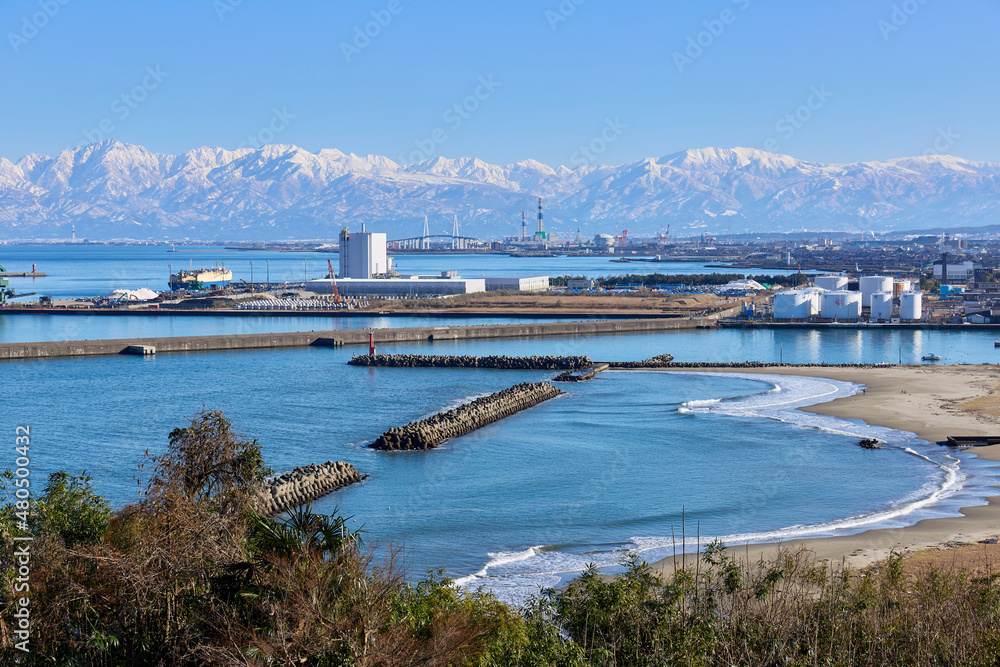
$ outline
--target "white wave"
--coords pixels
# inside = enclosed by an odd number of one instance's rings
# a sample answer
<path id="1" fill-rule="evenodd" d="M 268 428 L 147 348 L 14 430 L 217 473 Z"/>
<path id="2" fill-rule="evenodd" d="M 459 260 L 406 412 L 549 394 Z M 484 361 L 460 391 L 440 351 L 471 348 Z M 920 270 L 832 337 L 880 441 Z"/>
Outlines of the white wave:
<path id="1" fill-rule="evenodd" d="M 713 399 L 697 400 L 688 401 L 683 403 L 681 405 L 689 408 L 696 407 L 704 407 L 720 403 L 724 399 L 718 398 Z"/>
<path id="2" fill-rule="evenodd" d="M 521 551 L 513 552 L 504 552 L 488 553 L 490 560 L 476 573 L 453 580 L 456 586 L 467 587 L 474 581 L 486 577 L 490 568 L 496 568 L 518 562 L 527 560 L 535 556 L 542 550 L 546 548 L 546 545 L 533 546 Z"/>

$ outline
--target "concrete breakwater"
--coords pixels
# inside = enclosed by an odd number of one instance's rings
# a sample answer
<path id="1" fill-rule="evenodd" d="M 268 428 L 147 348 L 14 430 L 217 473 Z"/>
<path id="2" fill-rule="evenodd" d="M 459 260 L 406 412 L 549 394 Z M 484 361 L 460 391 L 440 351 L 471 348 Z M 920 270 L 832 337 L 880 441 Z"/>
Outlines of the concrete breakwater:
<path id="1" fill-rule="evenodd" d="M 669 354 L 663 354 L 642 361 L 626 362 L 608 362 L 608 368 L 613 369 L 644 368 L 666 367 L 673 365 L 672 360 L 675 358 Z"/>
<path id="2" fill-rule="evenodd" d="M 296 468 L 268 480 L 256 496 L 258 511 L 267 516 L 273 516 L 321 497 L 337 489 L 360 481 L 365 478 L 350 464 L 342 461 L 335 462 L 331 460 L 323 464 L 312 464 Z"/>
<path id="3" fill-rule="evenodd" d="M 474 368 L 510 370 L 574 370 L 588 367 L 593 364 L 587 356 L 538 356 L 518 357 L 502 355 L 475 356 L 463 355 L 435 355 L 401 354 L 396 355 L 378 354 L 374 355 L 367 354 L 355 356 L 347 363 L 358 366 Z"/>
<path id="4" fill-rule="evenodd" d="M 602 363 L 591 367 L 578 374 L 573 371 L 566 371 L 556 376 L 552 381 L 559 382 L 578 382 L 590 380 L 600 372 L 608 369 L 609 363 Z"/>
<path id="5" fill-rule="evenodd" d="M 345 345 L 368 345 L 369 329 L 350 330 L 288 333 L 236 334 L 205 336 L 153 337 L 152 338 L 0 343 L 0 360 L 76 356 L 121 354 L 127 347 L 140 345 L 154 349 L 155 353 L 250 349 L 307 346 L 339 347 Z M 605 321 L 553 322 L 498 325 L 476 325 L 388 328 L 374 330 L 375 343 L 379 345 L 434 340 L 466 340 L 550 336 L 608 334 L 672 330 L 711 326 L 715 323 L 712 318 L 698 319 L 642 319 Z"/>
<path id="6" fill-rule="evenodd" d="M 426 450 L 435 448 L 444 440 L 462 435 L 517 413 L 563 393 L 547 382 L 534 383 L 523 383 L 477 399 L 471 402 L 421 421 L 390 429 L 368 446 L 379 451 Z"/>

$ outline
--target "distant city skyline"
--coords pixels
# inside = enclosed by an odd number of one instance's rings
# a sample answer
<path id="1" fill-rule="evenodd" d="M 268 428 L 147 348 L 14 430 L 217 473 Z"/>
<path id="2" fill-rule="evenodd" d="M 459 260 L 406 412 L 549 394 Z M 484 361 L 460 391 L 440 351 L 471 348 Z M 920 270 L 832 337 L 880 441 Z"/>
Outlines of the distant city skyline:
<path id="1" fill-rule="evenodd" d="M 1000 137 L 993 128 L 1000 95 L 994 64 L 1000 60 L 1000 45 L 993 37 L 1000 18 L 1000 4 L 979 0 L 954 5 L 920 0 L 817 2 L 721 0 L 715 3 L 647 2 L 600 3 L 593 0 L 510 1 L 501 5 L 471 5 L 451 1 L 425 5 L 408 0 L 377 0 L 343 6 L 308 0 L 291 7 L 237 0 L 197 0 L 131 5 L 110 0 L 11 0 L 0 7 L 0 75 L 5 85 L 0 155 L 13 161 L 33 152 L 47 155 L 109 137 L 170 155 L 203 146 L 254 147 L 269 143 L 293 144 L 313 152 L 329 148 L 408 163 L 436 157 L 475 157 L 496 165 L 534 159 L 551 166 L 616 165 L 701 147 L 749 147 L 821 163 L 846 163 L 941 153 L 976 161 L 1000 162 Z"/>

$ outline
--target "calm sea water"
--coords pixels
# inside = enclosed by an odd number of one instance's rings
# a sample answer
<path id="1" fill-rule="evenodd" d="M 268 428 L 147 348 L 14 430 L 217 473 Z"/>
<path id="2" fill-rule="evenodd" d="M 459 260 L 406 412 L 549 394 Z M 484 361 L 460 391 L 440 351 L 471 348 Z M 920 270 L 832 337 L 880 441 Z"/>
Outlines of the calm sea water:
<path id="1" fill-rule="evenodd" d="M 48 275 L 44 278 L 11 278 L 11 286 L 20 293 L 35 292 L 59 298 L 91 297 L 105 295 L 118 288 L 165 290 L 171 271 L 212 266 L 217 262 L 232 270 L 235 281 L 295 281 L 324 277 L 328 274 L 328 259 L 338 266 L 338 254 L 317 253 L 250 251 L 226 251 L 221 248 L 178 248 L 177 253 L 164 246 L 73 246 L 17 245 L 0 247 L 0 264 L 13 272 L 30 271 L 32 263 Z M 448 255 L 400 255 L 395 258 L 397 270 L 402 273 L 437 274 L 444 270 L 456 270 L 461 276 L 470 278 L 491 276 L 578 275 L 593 277 L 624 274 L 677 273 L 688 274 L 714 272 L 702 263 L 611 263 L 609 257 L 514 258 L 503 255 Z M 788 271 L 750 271 L 755 274 L 792 273 Z M 731 273 L 745 273 L 736 269 Z"/>
<path id="2" fill-rule="evenodd" d="M 250 315 L 243 316 L 125 315 L 66 315 L 6 314 L 0 309 L 0 343 L 95 339 L 187 336 L 192 335 L 238 335 L 242 334 L 429 326 L 442 325 L 479 325 L 559 321 L 552 318 L 497 316 L 493 317 L 472 317 L 450 316 L 445 317 L 313 316 L 306 315 L 284 316 Z"/>

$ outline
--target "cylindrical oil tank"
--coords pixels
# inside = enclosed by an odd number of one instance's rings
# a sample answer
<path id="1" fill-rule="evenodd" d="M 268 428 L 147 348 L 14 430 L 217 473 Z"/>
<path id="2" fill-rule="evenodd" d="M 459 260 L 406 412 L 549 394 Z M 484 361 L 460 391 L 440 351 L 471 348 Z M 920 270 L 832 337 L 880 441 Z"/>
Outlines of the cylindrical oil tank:
<path id="1" fill-rule="evenodd" d="M 776 292 L 773 297 L 774 319 L 806 319 L 815 313 L 815 298 L 813 294 L 795 290 Z"/>
<path id="2" fill-rule="evenodd" d="M 903 320 L 918 320 L 922 318 L 922 294 L 918 291 L 902 292 L 900 299 L 900 318 Z"/>
<path id="3" fill-rule="evenodd" d="M 893 302 L 893 296 L 892 292 L 877 292 L 872 294 L 871 303 L 870 322 L 881 321 L 887 322 L 891 319 Z"/>
<path id="4" fill-rule="evenodd" d="M 859 281 L 859 287 L 861 294 L 862 301 L 861 302 L 863 307 L 869 307 L 872 294 L 876 292 L 892 292 L 893 286 L 893 279 L 889 276 L 862 276 Z"/>
<path id="5" fill-rule="evenodd" d="M 839 321 L 860 319 L 861 310 L 861 292 L 832 291 L 821 294 L 821 314 L 823 318 L 835 319 Z"/>
<path id="6" fill-rule="evenodd" d="M 908 279 L 895 279 L 893 282 L 893 295 L 897 300 L 903 292 L 911 291 L 912 287 L 912 282 Z"/>
<path id="7" fill-rule="evenodd" d="M 820 276 L 816 276 L 814 280 L 815 285 L 826 290 L 835 291 L 847 289 L 848 280 L 848 276 L 832 275 L 824 275 Z"/>

